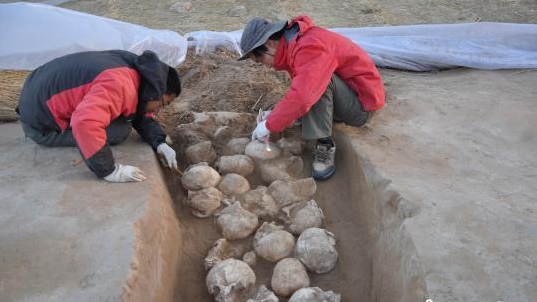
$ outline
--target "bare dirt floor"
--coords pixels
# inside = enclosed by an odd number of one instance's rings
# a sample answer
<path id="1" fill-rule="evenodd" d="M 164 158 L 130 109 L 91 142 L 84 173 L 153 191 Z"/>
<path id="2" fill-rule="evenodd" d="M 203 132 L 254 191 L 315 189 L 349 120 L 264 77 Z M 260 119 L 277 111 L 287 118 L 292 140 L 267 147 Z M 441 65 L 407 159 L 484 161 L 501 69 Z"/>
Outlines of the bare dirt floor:
<path id="1" fill-rule="evenodd" d="M 465 69 L 431 73 L 414 73 L 392 70 L 380 70 L 388 93 L 387 108 L 378 114 L 369 126 L 358 130 L 343 128 L 354 143 L 362 141 L 358 149 L 373 155 L 371 162 L 365 159 L 365 168 L 358 168 L 364 161 L 361 157 L 338 157 L 338 173 L 328 182 L 320 183 L 315 199 L 326 213 L 326 228 L 336 234 L 341 259 L 331 274 L 311 276 L 313 285 L 341 293 L 344 301 L 412 301 L 398 289 L 387 288 L 399 281 L 409 282 L 403 288 L 416 292 L 430 292 L 443 301 L 530 301 L 537 287 L 537 257 L 530 250 L 535 241 L 523 245 L 521 236 L 532 233 L 535 223 L 534 189 L 536 164 L 529 154 L 513 151 L 499 158 L 512 160 L 511 166 L 494 162 L 494 146 L 489 130 L 477 127 L 475 132 L 464 128 L 465 121 L 479 121 L 481 104 L 494 107 L 497 103 L 477 102 L 475 106 L 465 107 L 465 103 L 494 97 L 495 93 L 510 91 L 521 99 L 537 95 L 535 71 L 475 72 Z M 246 21 L 255 15 L 275 19 L 288 19 L 300 14 L 309 14 L 317 24 L 327 27 L 352 27 L 434 23 L 491 22 L 535 23 L 537 19 L 537 2 L 533 0 L 464 1 L 404 0 L 309 1 L 193 0 L 179 10 L 170 8 L 178 1 L 79 0 L 63 3 L 63 7 L 159 29 L 169 29 L 184 33 L 199 30 L 229 31 L 241 29 Z M 192 122 L 194 112 L 223 111 L 254 113 L 260 108 L 268 111 L 284 94 L 290 81 L 286 73 L 277 73 L 257 64 L 236 61 L 236 55 L 225 49 L 199 57 L 189 52 L 187 61 L 178 67 L 183 84 L 183 94 L 157 116 L 166 130 L 173 138 L 177 125 Z M 372 226 L 378 217 L 360 207 L 373 202 L 376 211 L 381 198 L 372 193 L 361 199 L 355 196 L 355 181 L 365 185 L 378 185 L 357 171 L 367 170 L 369 164 L 384 170 L 380 174 L 404 187 L 405 198 L 417 201 L 425 214 L 436 215 L 431 224 L 435 231 L 424 232 L 415 241 L 419 251 L 426 250 L 425 242 L 453 242 L 448 250 L 436 245 L 431 251 L 441 256 L 436 258 L 430 253 L 423 253 L 424 265 L 415 269 L 416 247 L 403 240 L 391 245 L 371 241 L 372 232 L 408 235 L 406 228 L 412 231 L 428 229 L 423 217 L 413 224 L 403 225 L 399 216 L 411 217 L 415 214 L 397 214 L 389 223 Z M 176 301 L 212 301 L 206 290 L 203 259 L 214 241 L 221 237 L 212 220 L 194 218 L 182 203 L 185 195 L 177 175 L 169 173 L 168 187 L 175 201 L 181 229 L 181 268 Z M 516 221 L 517 225 L 504 234 L 517 234 L 517 249 L 506 251 L 493 244 L 483 244 L 491 249 L 482 251 L 480 233 L 491 241 L 509 240 L 481 225 L 485 229 L 474 233 L 465 230 L 464 224 L 477 221 L 472 211 L 459 204 L 461 211 L 437 205 L 456 196 L 460 201 L 488 198 L 493 182 L 484 175 L 477 184 L 473 177 L 481 171 L 497 176 L 497 186 L 513 189 L 498 189 L 496 198 L 513 201 L 495 206 L 512 207 L 520 200 L 520 218 L 505 219 L 506 223 Z M 27 72 L 1 71 L 0 76 L 0 122 L 16 120 L 13 109 Z M 520 151 L 535 151 L 535 122 L 529 126 L 525 121 L 537 117 L 535 105 L 530 102 L 521 102 L 525 114 L 514 114 L 515 104 L 505 105 L 501 109 L 513 126 L 523 126 Z M 408 251 L 410 260 L 402 265 L 385 252 L 389 247 Z M 400 275 L 385 278 L 384 272 L 375 272 L 379 261 L 385 270 L 420 275 L 410 278 Z M 267 284 L 272 266 L 261 261 L 260 282 Z M 506 273 L 510 280 L 504 286 L 498 283 L 499 277 L 508 267 L 520 268 L 521 273 Z M 478 268 L 468 251 L 493 255 L 479 261 L 489 261 Z M 453 123 L 445 123 L 446 133 L 435 122 L 446 116 L 459 124 L 459 128 L 453 128 Z M 458 224 L 448 231 L 443 231 L 440 221 L 448 221 L 454 217 Z M 461 267 L 457 272 L 442 272 L 442 268 L 452 266 L 475 267 L 470 273 Z M 174 140 L 174 147 L 180 155 L 188 145 L 187 141 Z M 236 17 L 229 11 L 241 4 L 247 9 Z M 456 165 L 445 164 L 448 157 L 460 151 Z M 495 167 L 507 168 L 509 173 L 502 177 Z M 488 126 L 499 110 L 490 110 L 495 114 L 487 116 Z M 423 134 L 427 140 L 415 140 L 416 133 Z M 428 113 L 424 119 L 419 117 L 421 110 Z M 462 143 L 472 148 L 456 149 Z M 520 143 L 515 138 L 504 143 Z M 430 179 L 433 184 L 424 183 L 423 179 Z M 380 260 L 374 254 L 387 256 Z M 425 290 L 424 279 L 430 287 Z M 498 229 L 506 226 L 493 224 Z M 470 288 L 477 283 L 479 288 Z"/>

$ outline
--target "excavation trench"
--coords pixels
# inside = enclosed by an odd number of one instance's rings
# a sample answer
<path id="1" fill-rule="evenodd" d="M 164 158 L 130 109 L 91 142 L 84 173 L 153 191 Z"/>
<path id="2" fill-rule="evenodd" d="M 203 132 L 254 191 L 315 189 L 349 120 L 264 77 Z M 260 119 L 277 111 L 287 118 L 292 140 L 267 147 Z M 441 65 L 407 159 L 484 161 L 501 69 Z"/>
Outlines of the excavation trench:
<path id="1" fill-rule="evenodd" d="M 317 182 L 317 189 L 314 199 L 324 211 L 325 217 L 324 228 L 335 234 L 339 259 L 334 271 L 320 275 L 309 273 L 312 285 L 341 294 L 343 301 L 421 301 L 427 292 L 413 242 L 405 228 L 405 219 L 417 214 L 418 210 L 391 187 L 389 180 L 383 179 L 363 154 L 359 154 L 353 147 L 353 139 L 341 128 L 336 127 L 335 136 L 338 150 L 336 160 L 337 173 L 328 181 Z M 278 73 L 248 61 L 236 62 L 236 55 L 222 50 L 201 57 L 190 55 L 180 69 L 183 91 L 179 100 L 159 114 L 159 118 L 167 133 L 171 135 L 183 170 L 188 166 L 184 152 L 188 146 L 204 140 L 209 140 L 217 146 L 224 143 L 215 141 L 215 133 L 218 127 L 227 126 L 232 128 L 233 137 L 248 137 L 255 125 L 253 115 L 219 124 L 207 119 L 201 122 L 195 135 L 187 125 L 195 123 L 197 112 L 222 111 L 240 113 L 255 113 L 258 109 L 269 110 L 286 91 L 290 81 L 285 73 Z M 204 259 L 215 241 L 222 237 L 213 217 L 203 219 L 194 217 L 183 203 L 187 192 L 182 188 L 179 175 L 168 173 L 167 186 L 174 201 L 180 226 L 178 280 L 175 290 L 176 301 L 214 301 L 206 289 Z M 259 258 L 255 268 L 257 283 L 269 286 L 274 264 L 263 261 Z M 303 153 L 304 168 L 300 178 L 310 177 L 308 150 Z M 259 184 L 256 180 L 249 179 L 252 190 Z"/>
<path id="2" fill-rule="evenodd" d="M 366 159 L 354 150 L 351 139 L 342 131 L 337 131 L 335 136 L 338 149 L 338 154 L 336 162 L 337 172 L 330 180 L 316 183 L 318 187 L 314 198 L 325 213 L 325 228 L 336 235 L 339 260 L 334 270 L 325 274 L 309 274 L 312 286 L 340 293 L 343 301 L 420 301 L 424 296 L 426 291 L 421 270 L 413 244 L 404 227 L 404 217 L 409 215 L 405 209 L 405 201 L 397 192 L 390 189 L 389 181 L 382 179 Z M 181 187 L 179 176 L 170 174 L 167 185 L 175 204 L 180 227 L 181 237 L 178 242 L 180 253 L 178 269 L 178 282 L 175 291 L 176 301 L 214 301 L 208 292 L 205 283 L 206 272 L 203 263 L 208 251 L 216 240 L 222 237 L 212 217 L 203 219 L 195 217 L 183 203 L 186 193 Z M 259 258 L 255 268 L 257 283 L 266 285 L 270 289 L 270 279 L 275 265 Z M 305 162 L 303 177 L 309 177 L 309 157 L 303 156 Z"/>

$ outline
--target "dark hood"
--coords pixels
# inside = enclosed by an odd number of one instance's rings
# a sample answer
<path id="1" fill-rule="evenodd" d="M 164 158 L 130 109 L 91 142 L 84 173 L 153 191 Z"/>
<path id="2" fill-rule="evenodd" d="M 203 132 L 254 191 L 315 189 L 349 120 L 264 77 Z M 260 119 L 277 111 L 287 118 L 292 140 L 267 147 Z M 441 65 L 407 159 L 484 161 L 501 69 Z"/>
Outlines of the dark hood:
<path id="1" fill-rule="evenodd" d="M 160 100 L 166 91 L 166 86 L 169 69 L 170 67 L 166 64 L 160 61 L 157 55 L 151 51 L 147 50 L 135 59 L 134 66 L 141 76 L 141 82 L 139 88 L 138 103 L 137 112 L 145 112 L 145 108 L 148 101 L 153 100 Z"/>

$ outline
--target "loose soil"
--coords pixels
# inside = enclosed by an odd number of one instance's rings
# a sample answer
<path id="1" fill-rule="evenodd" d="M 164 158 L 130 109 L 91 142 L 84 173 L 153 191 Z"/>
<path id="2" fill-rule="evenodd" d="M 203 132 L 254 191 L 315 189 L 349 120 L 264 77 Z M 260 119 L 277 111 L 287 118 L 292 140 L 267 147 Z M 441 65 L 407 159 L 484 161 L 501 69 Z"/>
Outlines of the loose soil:
<path id="1" fill-rule="evenodd" d="M 158 118 L 167 132 L 171 133 L 178 124 L 191 121 L 191 112 L 221 111 L 240 112 L 256 114 L 259 109 L 268 110 L 284 95 L 290 82 L 286 72 L 275 72 L 259 64 L 247 61 L 237 61 L 238 55 L 225 49 L 218 49 L 213 53 L 202 56 L 195 56 L 193 50 L 189 49 L 186 62 L 181 65 L 178 69 L 182 83 L 182 95 L 174 101 L 171 106 L 166 107 L 158 114 Z"/>

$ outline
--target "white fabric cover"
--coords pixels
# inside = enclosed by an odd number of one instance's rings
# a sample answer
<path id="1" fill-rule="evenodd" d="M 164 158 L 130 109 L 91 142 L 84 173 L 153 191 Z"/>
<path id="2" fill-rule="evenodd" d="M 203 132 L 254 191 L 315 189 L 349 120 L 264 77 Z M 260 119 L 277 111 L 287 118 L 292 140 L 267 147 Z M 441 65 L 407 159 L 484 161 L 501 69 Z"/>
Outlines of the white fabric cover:
<path id="1" fill-rule="evenodd" d="M 52 6 L 43 4 L 29 3 L 12 3 L 8 4 L 0 4 L 0 69 L 31 70 L 55 58 L 68 54 L 81 51 L 118 49 L 125 50 L 140 54 L 145 50 L 153 50 L 162 61 L 172 66 L 177 66 L 185 60 L 187 48 L 186 39 L 174 31 L 166 30 L 154 30 L 141 26 Z"/>

